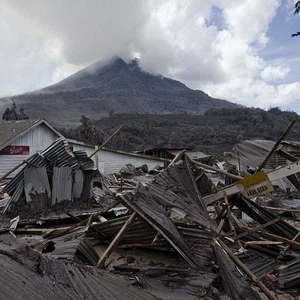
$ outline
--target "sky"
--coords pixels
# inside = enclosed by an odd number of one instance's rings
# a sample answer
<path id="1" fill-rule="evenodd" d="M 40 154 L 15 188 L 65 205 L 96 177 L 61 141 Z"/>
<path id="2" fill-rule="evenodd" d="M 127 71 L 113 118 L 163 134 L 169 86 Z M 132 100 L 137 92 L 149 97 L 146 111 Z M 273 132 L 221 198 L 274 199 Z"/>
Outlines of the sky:
<path id="1" fill-rule="evenodd" d="M 0 97 L 14 95 L 38 89 L 55 83 L 96 61 L 118 56 L 126 61 L 138 57 L 142 68 L 146 71 L 179 80 L 191 88 L 202 90 L 214 98 L 224 99 L 247 106 L 268 109 L 275 106 L 300 113 L 300 36 L 292 38 L 291 34 L 300 31 L 300 17 L 293 14 L 295 1 L 289 0 L 116 0 L 0 0 Z"/>

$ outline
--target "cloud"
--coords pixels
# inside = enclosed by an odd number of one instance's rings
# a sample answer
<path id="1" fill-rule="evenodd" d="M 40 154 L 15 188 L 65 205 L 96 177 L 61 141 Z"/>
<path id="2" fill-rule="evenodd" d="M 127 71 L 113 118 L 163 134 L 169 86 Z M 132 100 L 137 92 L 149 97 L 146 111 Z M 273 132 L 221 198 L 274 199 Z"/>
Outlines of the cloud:
<path id="1" fill-rule="evenodd" d="M 240 1 L 234 0 L 125 0 L 104 1 L 90 0 L 73 1 L 45 0 L 2 0 L 0 11 L 1 32 L 0 37 L 0 86 L 2 94 L 14 94 L 39 88 L 58 81 L 97 60 L 104 60 L 116 55 L 128 60 L 138 55 L 143 69 L 182 81 L 190 87 L 202 89 L 212 96 L 230 100 L 243 104 L 268 108 L 273 100 L 278 105 L 299 103 L 300 99 L 295 91 L 300 87 L 298 82 L 285 82 L 287 75 L 295 71 L 283 56 L 278 57 L 278 63 L 269 61 L 262 54 L 270 40 L 269 27 L 273 19 L 277 16 L 281 1 L 277 0 L 251 0 Z"/>
<path id="2" fill-rule="evenodd" d="M 278 79 L 282 79 L 286 77 L 286 75 L 292 70 L 288 67 L 278 66 L 272 66 L 268 65 L 268 66 L 264 68 L 260 75 L 263 80 L 268 82 L 271 81 L 275 81 Z"/>

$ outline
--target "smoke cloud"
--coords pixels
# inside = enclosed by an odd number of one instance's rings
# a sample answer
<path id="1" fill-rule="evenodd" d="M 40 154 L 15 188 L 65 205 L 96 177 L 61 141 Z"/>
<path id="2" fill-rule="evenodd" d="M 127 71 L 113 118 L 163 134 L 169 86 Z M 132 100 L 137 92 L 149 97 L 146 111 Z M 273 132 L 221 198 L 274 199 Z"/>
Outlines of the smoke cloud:
<path id="1" fill-rule="evenodd" d="M 271 23 L 279 13 L 282 6 L 279 0 L 265 0 L 263 4 L 266 9 L 262 8 L 262 2 L 258 0 L 144 0 L 91 0 L 71 1 L 49 0 L 2 0 L 0 11 L 0 92 L 2 96 L 15 94 L 37 89 L 59 81 L 86 66 L 99 60 L 107 60 L 114 56 L 119 56 L 127 61 L 135 57 L 139 57 L 142 68 L 147 71 L 180 80 L 190 87 L 203 90 L 212 96 L 229 100 L 243 104 L 268 108 L 274 104 L 279 105 L 296 104 L 300 102 L 300 94 L 294 91 L 299 91 L 300 83 L 296 80 L 285 81 L 289 73 L 293 74 L 291 65 L 285 59 L 268 60 L 263 54 L 270 42 L 269 30 Z"/>

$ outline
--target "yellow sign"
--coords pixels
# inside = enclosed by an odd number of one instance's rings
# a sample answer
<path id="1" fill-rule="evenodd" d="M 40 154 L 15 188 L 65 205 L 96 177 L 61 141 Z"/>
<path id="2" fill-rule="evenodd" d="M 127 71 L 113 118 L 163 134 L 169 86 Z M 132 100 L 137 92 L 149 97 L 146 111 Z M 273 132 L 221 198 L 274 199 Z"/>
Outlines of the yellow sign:
<path id="1" fill-rule="evenodd" d="M 272 185 L 264 171 L 261 171 L 240 180 L 235 184 L 240 184 L 245 188 L 242 192 L 243 195 L 248 198 L 253 198 L 273 191 L 274 189 Z"/>

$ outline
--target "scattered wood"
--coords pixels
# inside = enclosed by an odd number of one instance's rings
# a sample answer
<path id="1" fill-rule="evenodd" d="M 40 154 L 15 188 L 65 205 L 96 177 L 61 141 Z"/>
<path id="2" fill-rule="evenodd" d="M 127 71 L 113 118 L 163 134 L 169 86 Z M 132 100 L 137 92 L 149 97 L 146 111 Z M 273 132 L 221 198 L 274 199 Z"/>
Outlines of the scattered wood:
<path id="1" fill-rule="evenodd" d="M 136 217 L 136 212 L 133 212 L 133 213 L 123 226 L 119 232 L 115 237 L 111 243 L 104 252 L 96 265 L 96 267 L 103 267 L 107 259 L 112 251 L 113 251 L 114 247 L 118 245 L 124 234 L 125 234 L 129 227 L 134 221 Z"/>
<path id="2" fill-rule="evenodd" d="M 228 255 L 241 270 L 258 286 L 267 297 L 268 299 L 272 300 L 276 300 L 274 296 L 272 295 L 270 291 L 254 274 L 237 258 L 227 245 L 222 242 L 219 238 L 216 239 L 214 238 L 215 243 L 219 244 Z"/>
<path id="3" fill-rule="evenodd" d="M 268 222 L 258 226 L 254 228 L 248 229 L 247 230 L 247 231 L 238 235 L 232 238 L 235 240 L 239 239 L 248 235 L 252 233 L 254 233 L 260 230 L 273 224 L 277 222 L 282 219 L 279 217 L 277 218 L 272 220 Z"/>
<path id="4" fill-rule="evenodd" d="M 262 230 L 258 231 L 259 234 L 266 237 L 273 238 L 273 239 L 281 241 L 293 246 L 298 247 L 300 247 L 300 243 L 283 237 L 273 234 L 268 233 L 264 231 L 260 231 Z M 251 229 L 250 227 L 246 227 L 247 229 Z"/>

